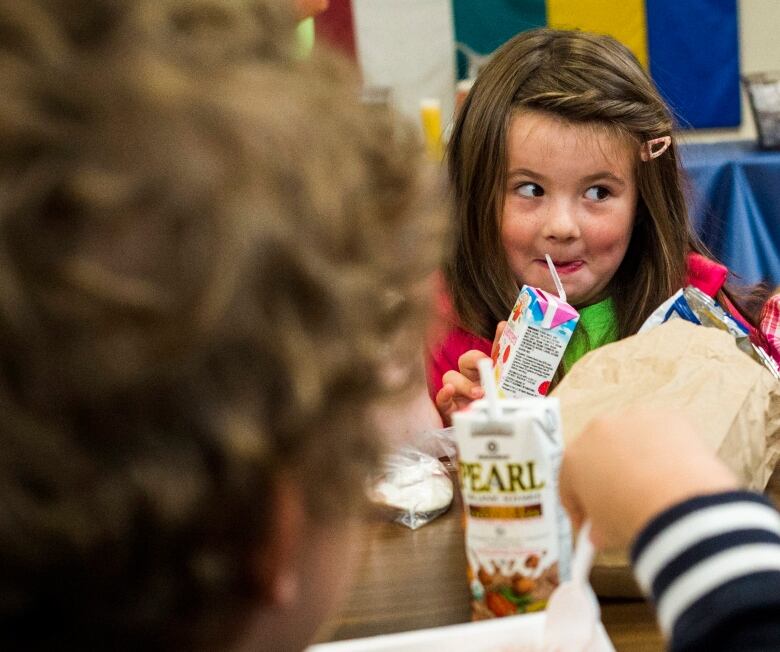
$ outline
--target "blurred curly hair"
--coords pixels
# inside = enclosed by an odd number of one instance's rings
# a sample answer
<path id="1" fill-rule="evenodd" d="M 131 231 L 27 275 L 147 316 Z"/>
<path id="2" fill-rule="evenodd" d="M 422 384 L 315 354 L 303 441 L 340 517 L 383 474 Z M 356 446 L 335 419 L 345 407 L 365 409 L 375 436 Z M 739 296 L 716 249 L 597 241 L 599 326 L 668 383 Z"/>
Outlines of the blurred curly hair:
<path id="1" fill-rule="evenodd" d="M 425 172 L 416 139 L 388 113 L 361 107 L 351 71 L 324 55 L 306 63 L 293 59 L 293 18 L 271 2 L 140 0 L 0 0 L 0 471 L 0 648 L 5 649 L 172 649 L 227 648 L 255 595 L 247 561 L 266 535 L 269 488 L 280 469 L 301 481 L 312 518 L 339 519 L 352 511 L 382 447 L 365 414 L 375 403 L 394 399 L 423 384 L 420 345 L 428 297 L 424 280 L 439 265 L 443 209 L 440 190 Z"/>

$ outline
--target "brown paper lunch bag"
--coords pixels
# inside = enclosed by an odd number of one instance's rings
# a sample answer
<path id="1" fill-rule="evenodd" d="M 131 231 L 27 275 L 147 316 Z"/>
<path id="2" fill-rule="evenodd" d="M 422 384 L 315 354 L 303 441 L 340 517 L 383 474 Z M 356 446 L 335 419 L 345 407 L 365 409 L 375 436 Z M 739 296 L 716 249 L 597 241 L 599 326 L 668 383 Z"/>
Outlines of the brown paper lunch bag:
<path id="1" fill-rule="evenodd" d="M 565 443 L 572 441 L 592 418 L 636 404 L 676 410 L 683 413 L 698 426 L 706 442 L 735 473 L 748 488 L 761 491 L 765 488 L 780 456 L 780 384 L 769 371 L 737 348 L 732 336 L 718 329 L 699 326 L 680 320 L 672 320 L 651 330 L 599 348 L 579 360 L 552 393 L 560 399 Z M 591 578 L 596 593 L 603 597 L 633 597 L 641 595 L 635 584 L 625 551 L 598 555 Z"/>

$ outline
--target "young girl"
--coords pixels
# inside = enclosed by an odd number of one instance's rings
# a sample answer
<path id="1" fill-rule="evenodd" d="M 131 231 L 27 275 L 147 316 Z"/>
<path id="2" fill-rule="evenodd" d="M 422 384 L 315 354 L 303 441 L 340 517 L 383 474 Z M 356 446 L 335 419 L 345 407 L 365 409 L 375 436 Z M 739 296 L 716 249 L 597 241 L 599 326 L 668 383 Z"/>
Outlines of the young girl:
<path id="1" fill-rule="evenodd" d="M 429 355 L 429 387 L 443 418 L 482 394 L 475 362 L 489 353 L 523 283 L 556 292 L 544 256 L 551 255 L 570 302 L 580 310 L 580 322 L 562 361 L 563 374 L 587 351 L 637 332 L 650 313 L 680 288 L 691 283 L 715 298 L 755 332 L 755 317 L 740 306 L 725 285 L 727 269 L 708 258 L 688 219 L 670 112 L 641 66 L 627 48 L 610 37 L 577 32 L 542 29 L 523 32 L 504 45 L 481 72 L 458 117 L 449 145 L 448 165 L 456 212 L 455 249 L 445 272 L 447 292 L 444 327 Z"/>

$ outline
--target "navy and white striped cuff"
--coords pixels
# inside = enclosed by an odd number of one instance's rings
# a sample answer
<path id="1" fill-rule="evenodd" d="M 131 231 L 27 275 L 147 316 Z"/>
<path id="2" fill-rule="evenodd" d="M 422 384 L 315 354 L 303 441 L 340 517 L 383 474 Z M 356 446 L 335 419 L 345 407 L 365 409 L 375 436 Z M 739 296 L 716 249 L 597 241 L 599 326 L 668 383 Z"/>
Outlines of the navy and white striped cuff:
<path id="1" fill-rule="evenodd" d="M 658 516 L 641 532 L 632 549 L 632 560 L 637 580 L 644 593 L 655 600 L 659 623 L 664 634 L 669 637 L 678 618 L 701 598 L 728 582 L 750 575 L 768 572 L 780 572 L 780 515 L 770 503 L 757 494 L 739 491 L 716 494 L 690 499 L 667 510 Z"/>

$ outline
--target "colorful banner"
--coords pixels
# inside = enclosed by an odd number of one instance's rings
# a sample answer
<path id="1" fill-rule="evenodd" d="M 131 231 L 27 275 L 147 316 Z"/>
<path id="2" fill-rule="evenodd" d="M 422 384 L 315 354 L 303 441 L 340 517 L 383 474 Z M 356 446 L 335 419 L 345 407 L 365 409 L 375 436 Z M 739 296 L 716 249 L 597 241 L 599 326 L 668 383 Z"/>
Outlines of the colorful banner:
<path id="1" fill-rule="evenodd" d="M 547 24 L 550 28 L 571 30 L 577 29 L 594 33 L 607 34 L 615 38 L 631 49 L 642 65 L 647 69 L 648 59 L 648 50 L 645 8 L 645 0 L 576 0 L 547 0 Z"/>
<path id="2" fill-rule="evenodd" d="M 489 4 L 470 0 L 453 0 L 457 39 L 483 55 L 491 34 L 502 37 L 528 29 L 529 25 L 543 24 L 560 29 L 576 29 L 612 35 L 631 49 L 643 65 L 647 66 L 655 82 L 672 109 L 681 128 L 737 127 L 741 122 L 740 105 L 738 26 L 736 0 L 529 0 L 490 0 Z M 482 5 L 489 6 L 498 20 L 494 22 L 483 16 L 481 20 L 459 21 L 459 16 L 466 16 Z M 540 4 L 544 5 L 544 21 L 540 17 Z"/>
<path id="3" fill-rule="evenodd" d="M 738 126 L 741 122 L 738 25 L 736 0 L 687 0 L 683 1 L 645 0 L 647 16 L 651 75 L 680 122 L 680 127 L 705 128 Z"/>
<path id="4" fill-rule="evenodd" d="M 487 55 L 518 32 L 544 25 L 562 29 L 576 29 L 612 35 L 629 47 L 648 70 L 683 128 L 735 127 L 741 123 L 740 105 L 739 55 L 737 0 L 331 0 L 351 3 L 355 22 L 358 61 L 367 79 L 392 86 L 400 100 L 402 110 L 416 116 L 419 99 L 438 96 L 445 111 L 451 104 L 454 61 L 457 43 L 463 44 L 473 55 Z M 467 73 L 467 58 L 459 52 L 457 62 L 457 77 L 464 78 Z"/>
<path id="5" fill-rule="evenodd" d="M 462 1 L 455 0 L 452 5 L 454 19 L 456 40 L 480 54 L 488 54 L 496 49 L 519 32 L 537 27 L 544 27 L 547 21 L 545 0 L 518 0 L 513 2 L 505 0 L 496 0 Z M 458 58 L 458 70 L 459 78 L 466 77 L 467 63 L 465 58 L 461 52 Z"/>

